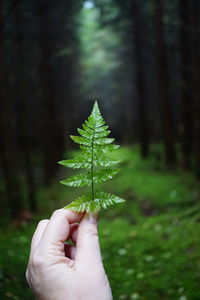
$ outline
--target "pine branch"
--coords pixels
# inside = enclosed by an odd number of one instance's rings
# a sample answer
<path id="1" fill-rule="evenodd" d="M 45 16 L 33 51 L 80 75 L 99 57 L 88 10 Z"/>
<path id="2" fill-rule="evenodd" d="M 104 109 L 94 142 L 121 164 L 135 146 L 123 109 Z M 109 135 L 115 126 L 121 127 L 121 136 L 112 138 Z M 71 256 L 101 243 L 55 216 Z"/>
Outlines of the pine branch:
<path id="1" fill-rule="evenodd" d="M 113 178 L 120 170 L 117 168 L 113 168 L 113 166 L 120 162 L 117 160 L 111 159 L 106 155 L 120 147 L 117 145 L 113 145 L 114 138 L 108 138 L 110 131 L 104 121 L 99 109 L 97 102 L 95 102 L 91 114 L 82 126 L 82 128 L 77 129 L 80 136 L 70 136 L 75 143 L 79 144 L 82 151 L 81 155 L 71 159 L 60 161 L 59 164 L 75 169 L 88 169 L 88 172 L 75 175 L 61 181 L 62 184 L 73 187 L 80 187 L 89 186 L 91 190 L 90 194 L 81 196 L 65 207 L 74 211 L 80 212 L 82 211 L 93 212 L 98 211 L 102 208 L 106 208 L 112 204 L 124 202 L 125 200 L 115 195 L 102 192 L 96 192 L 95 188 L 96 184 L 101 183 Z M 95 169 L 102 167 L 105 169 Z"/>

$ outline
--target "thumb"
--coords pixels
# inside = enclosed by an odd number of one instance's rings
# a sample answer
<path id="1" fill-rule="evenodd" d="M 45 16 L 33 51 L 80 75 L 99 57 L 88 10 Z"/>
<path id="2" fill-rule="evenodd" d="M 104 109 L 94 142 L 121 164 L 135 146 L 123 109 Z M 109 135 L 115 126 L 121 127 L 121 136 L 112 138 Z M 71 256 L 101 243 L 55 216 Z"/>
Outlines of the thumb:
<path id="1" fill-rule="evenodd" d="M 76 246 L 76 253 L 75 262 L 80 263 L 86 263 L 88 267 L 89 264 L 90 265 L 94 266 L 94 264 L 101 263 L 101 256 L 99 242 L 97 226 L 97 214 L 86 213 L 84 217 L 81 221 L 79 225 Z"/>

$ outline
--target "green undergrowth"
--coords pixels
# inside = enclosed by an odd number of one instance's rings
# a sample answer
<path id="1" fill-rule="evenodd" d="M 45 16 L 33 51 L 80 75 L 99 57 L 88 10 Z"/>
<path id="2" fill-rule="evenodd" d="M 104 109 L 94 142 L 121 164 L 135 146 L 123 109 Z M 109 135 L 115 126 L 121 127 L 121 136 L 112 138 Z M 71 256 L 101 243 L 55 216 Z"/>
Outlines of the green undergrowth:
<path id="1" fill-rule="evenodd" d="M 123 158 L 120 174 L 113 180 L 105 183 L 102 189 L 108 192 L 116 193 L 126 199 L 125 203 L 119 204 L 100 214 L 99 229 L 103 260 L 113 291 L 114 300 L 130 300 L 134 299 L 145 300 L 175 299 L 184 300 L 195 300 L 200 299 L 199 283 L 200 279 L 200 209 L 199 198 L 200 193 L 198 183 L 191 174 L 178 171 L 165 170 L 155 157 L 142 161 L 137 150 L 128 147 L 118 150 L 114 156 Z M 64 188 L 57 183 L 49 189 L 39 190 L 40 213 L 35 215 L 32 222 L 16 228 L 12 225 L 6 226 L 0 231 L 0 299 L 21 299 L 30 300 L 34 298 L 24 279 L 24 275 L 28 257 L 30 240 L 38 221 L 42 218 L 48 218 L 54 209 L 65 206 L 82 192 Z M 61 170 L 59 177 L 63 177 L 65 171 Z"/>

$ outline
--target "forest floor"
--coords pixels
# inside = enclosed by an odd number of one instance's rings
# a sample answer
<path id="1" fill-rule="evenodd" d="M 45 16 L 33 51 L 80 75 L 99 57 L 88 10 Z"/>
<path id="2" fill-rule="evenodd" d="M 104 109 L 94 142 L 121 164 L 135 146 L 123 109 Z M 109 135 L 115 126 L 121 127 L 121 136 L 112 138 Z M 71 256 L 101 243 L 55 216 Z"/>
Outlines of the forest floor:
<path id="1" fill-rule="evenodd" d="M 102 189 L 119 195 L 128 201 L 124 203 L 116 205 L 101 213 L 99 224 L 99 230 L 103 261 L 112 287 L 114 300 L 130 300 L 134 299 L 145 300 L 163 300 L 167 299 L 194 300 L 200 299 L 200 291 L 199 287 L 200 275 L 200 192 L 198 183 L 192 175 L 179 170 L 166 170 L 156 156 L 146 160 L 141 160 L 137 150 L 125 147 L 116 152 L 116 156 L 123 158 L 120 174 L 113 180 L 104 184 Z M 53 210 L 66 205 L 66 198 L 69 202 L 81 192 L 76 190 L 68 188 L 56 183 L 49 189 L 42 189 L 38 193 L 41 210 L 29 224 L 25 223 L 16 228 L 12 225 L 3 228 L 0 232 L 0 299 L 16 299 L 30 300 L 34 298 L 24 279 L 24 275 L 27 262 L 31 237 L 40 218 L 49 218 Z"/>

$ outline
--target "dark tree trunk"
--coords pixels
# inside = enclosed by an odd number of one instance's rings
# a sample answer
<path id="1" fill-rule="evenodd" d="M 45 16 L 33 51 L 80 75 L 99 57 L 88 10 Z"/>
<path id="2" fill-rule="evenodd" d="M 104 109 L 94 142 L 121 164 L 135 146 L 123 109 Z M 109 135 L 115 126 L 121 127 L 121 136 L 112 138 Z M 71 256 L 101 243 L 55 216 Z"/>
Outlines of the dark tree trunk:
<path id="1" fill-rule="evenodd" d="M 133 57 L 135 68 L 135 77 L 137 94 L 138 114 L 139 120 L 138 124 L 139 130 L 139 136 L 141 153 L 142 157 L 147 157 L 149 152 L 149 137 L 147 115 L 147 107 L 145 89 L 145 78 L 144 74 L 145 70 L 144 61 L 144 56 L 143 45 L 144 47 L 143 37 L 142 24 L 140 20 L 141 14 L 139 4 L 136 6 L 133 5 L 132 10 L 132 14 L 133 30 L 132 30 L 134 37 L 134 59 Z"/>
<path id="2" fill-rule="evenodd" d="M 191 164 L 191 157 L 193 145 L 193 98 L 192 81 L 191 83 L 192 75 L 192 68 L 191 53 L 193 45 L 192 44 L 192 35 L 191 12 L 192 14 L 191 7 L 191 0 L 181 0 L 179 5 L 180 9 L 181 29 L 180 33 L 181 41 L 181 53 L 180 51 L 181 59 L 181 96 L 182 118 L 182 142 L 183 164 L 184 168 L 189 169 Z"/>
<path id="3" fill-rule="evenodd" d="M 23 204 L 20 184 L 19 179 L 20 175 L 16 161 L 16 148 L 14 136 L 15 135 L 13 126 L 12 121 L 12 106 L 11 99 L 9 99 L 6 92 L 7 82 L 5 79 L 6 77 L 5 55 L 5 43 L 4 20 L 3 9 L 4 3 L 2 0 L 0 3 L 0 25 L 1 23 L 0 32 L 0 136 L 1 144 L 0 151 L 1 161 L 8 201 L 10 214 L 13 217 L 20 212 L 24 208 Z"/>
<path id="4" fill-rule="evenodd" d="M 56 96 L 59 94 L 57 86 L 58 81 L 63 81 L 63 69 L 61 69 L 61 64 L 56 64 L 56 55 L 60 50 L 61 45 L 63 42 L 60 36 L 58 30 L 61 22 L 63 24 L 60 17 L 62 12 L 60 6 L 51 0 L 52 1 L 45 2 L 37 1 L 37 6 L 36 6 L 38 18 L 39 32 L 39 42 L 41 54 L 40 66 L 39 67 L 39 72 L 41 84 L 42 120 L 42 137 L 41 142 L 43 146 L 43 152 L 45 176 L 45 183 L 49 185 L 57 170 L 58 166 L 57 162 L 62 158 L 65 146 L 66 134 L 64 130 L 65 126 L 64 124 L 70 124 L 71 108 L 71 99 L 70 88 L 66 94 L 66 99 L 63 101 Z M 68 66 L 66 66 L 67 71 L 65 79 L 65 86 L 69 87 L 70 81 L 70 65 L 71 61 Z M 68 111 L 67 117 L 65 120 L 65 111 Z M 59 65 L 60 69 L 60 72 L 56 71 Z M 70 11 L 66 10 L 66 16 Z M 56 75 L 60 76 L 57 79 Z M 69 45 L 65 45 L 66 48 Z"/>
<path id="5" fill-rule="evenodd" d="M 36 211 L 37 207 L 36 196 L 36 191 L 34 175 L 34 169 L 32 160 L 31 139 L 31 126 L 30 121 L 31 119 L 29 114 L 30 112 L 30 97 L 28 87 L 28 82 L 26 79 L 26 74 L 27 72 L 25 58 L 27 54 L 24 52 L 25 44 L 23 33 L 23 26 L 26 26 L 26 22 L 23 23 L 22 9 L 24 4 L 21 0 L 14 12 L 14 18 L 16 29 L 15 43 L 16 53 L 16 75 L 15 90 L 17 106 L 18 118 L 18 137 L 20 154 L 21 160 L 24 166 L 24 169 L 27 186 L 28 194 L 28 200 L 29 206 L 32 212 Z"/>
<path id="6" fill-rule="evenodd" d="M 174 126 L 173 121 L 172 108 L 170 98 L 170 82 L 168 66 L 164 31 L 163 18 L 163 1 L 152 0 L 154 1 L 155 14 L 154 12 L 155 18 L 155 46 L 157 70 L 158 84 L 158 90 L 160 101 L 161 108 L 162 126 L 163 137 L 165 152 L 165 160 L 168 165 L 173 166 L 176 162 L 175 140 L 174 133 Z"/>
<path id="7" fill-rule="evenodd" d="M 123 122 L 123 126 L 119 126 L 119 137 L 121 142 L 125 145 L 129 145 L 133 143 L 134 141 L 135 135 L 135 131 L 133 127 L 133 121 L 134 117 L 133 110 L 133 106 L 132 99 L 129 98 L 131 97 L 127 97 L 126 90 L 130 89 L 130 87 L 126 86 L 127 82 L 126 80 L 123 87 L 123 89 L 121 88 L 120 87 L 117 96 L 119 100 L 119 109 L 120 113 L 119 118 Z M 116 78 L 116 82 L 123 82 L 124 80 L 124 73 L 126 72 L 126 68 L 124 64 L 122 67 L 121 65 L 120 71 L 117 75 Z"/>
<path id="8" fill-rule="evenodd" d="M 52 20 L 50 15 L 51 11 L 50 6 L 48 10 L 49 3 L 37 1 L 37 6 L 39 30 L 39 42 L 41 54 L 40 66 L 39 73 L 41 81 L 41 87 L 42 109 L 42 138 L 41 142 L 43 146 L 43 153 L 45 176 L 45 184 L 50 183 L 50 182 L 54 175 L 57 167 L 57 146 L 55 142 L 55 134 L 56 136 L 55 128 L 56 116 L 55 99 L 55 95 L 53 75 L 53 66 L 52 64 L 53 56 L 55 53 L 55 42 L 52 33 L 53 27 Z"/>
<path id="9" fill-rule="evenodd" d="M 192 52 L 192 86 L 194 97 L 193 115 L 194 121 L 194 167 L 196 175 L 200 178 L 200 86 L 199 82 L 200 78 L 200 38 L 199 34 L 200 30 L 200 4 L 199 0 L 192 0 L 192 15 L 191 13 L 192 19 L 192 42 L 191 46 Z"/>

